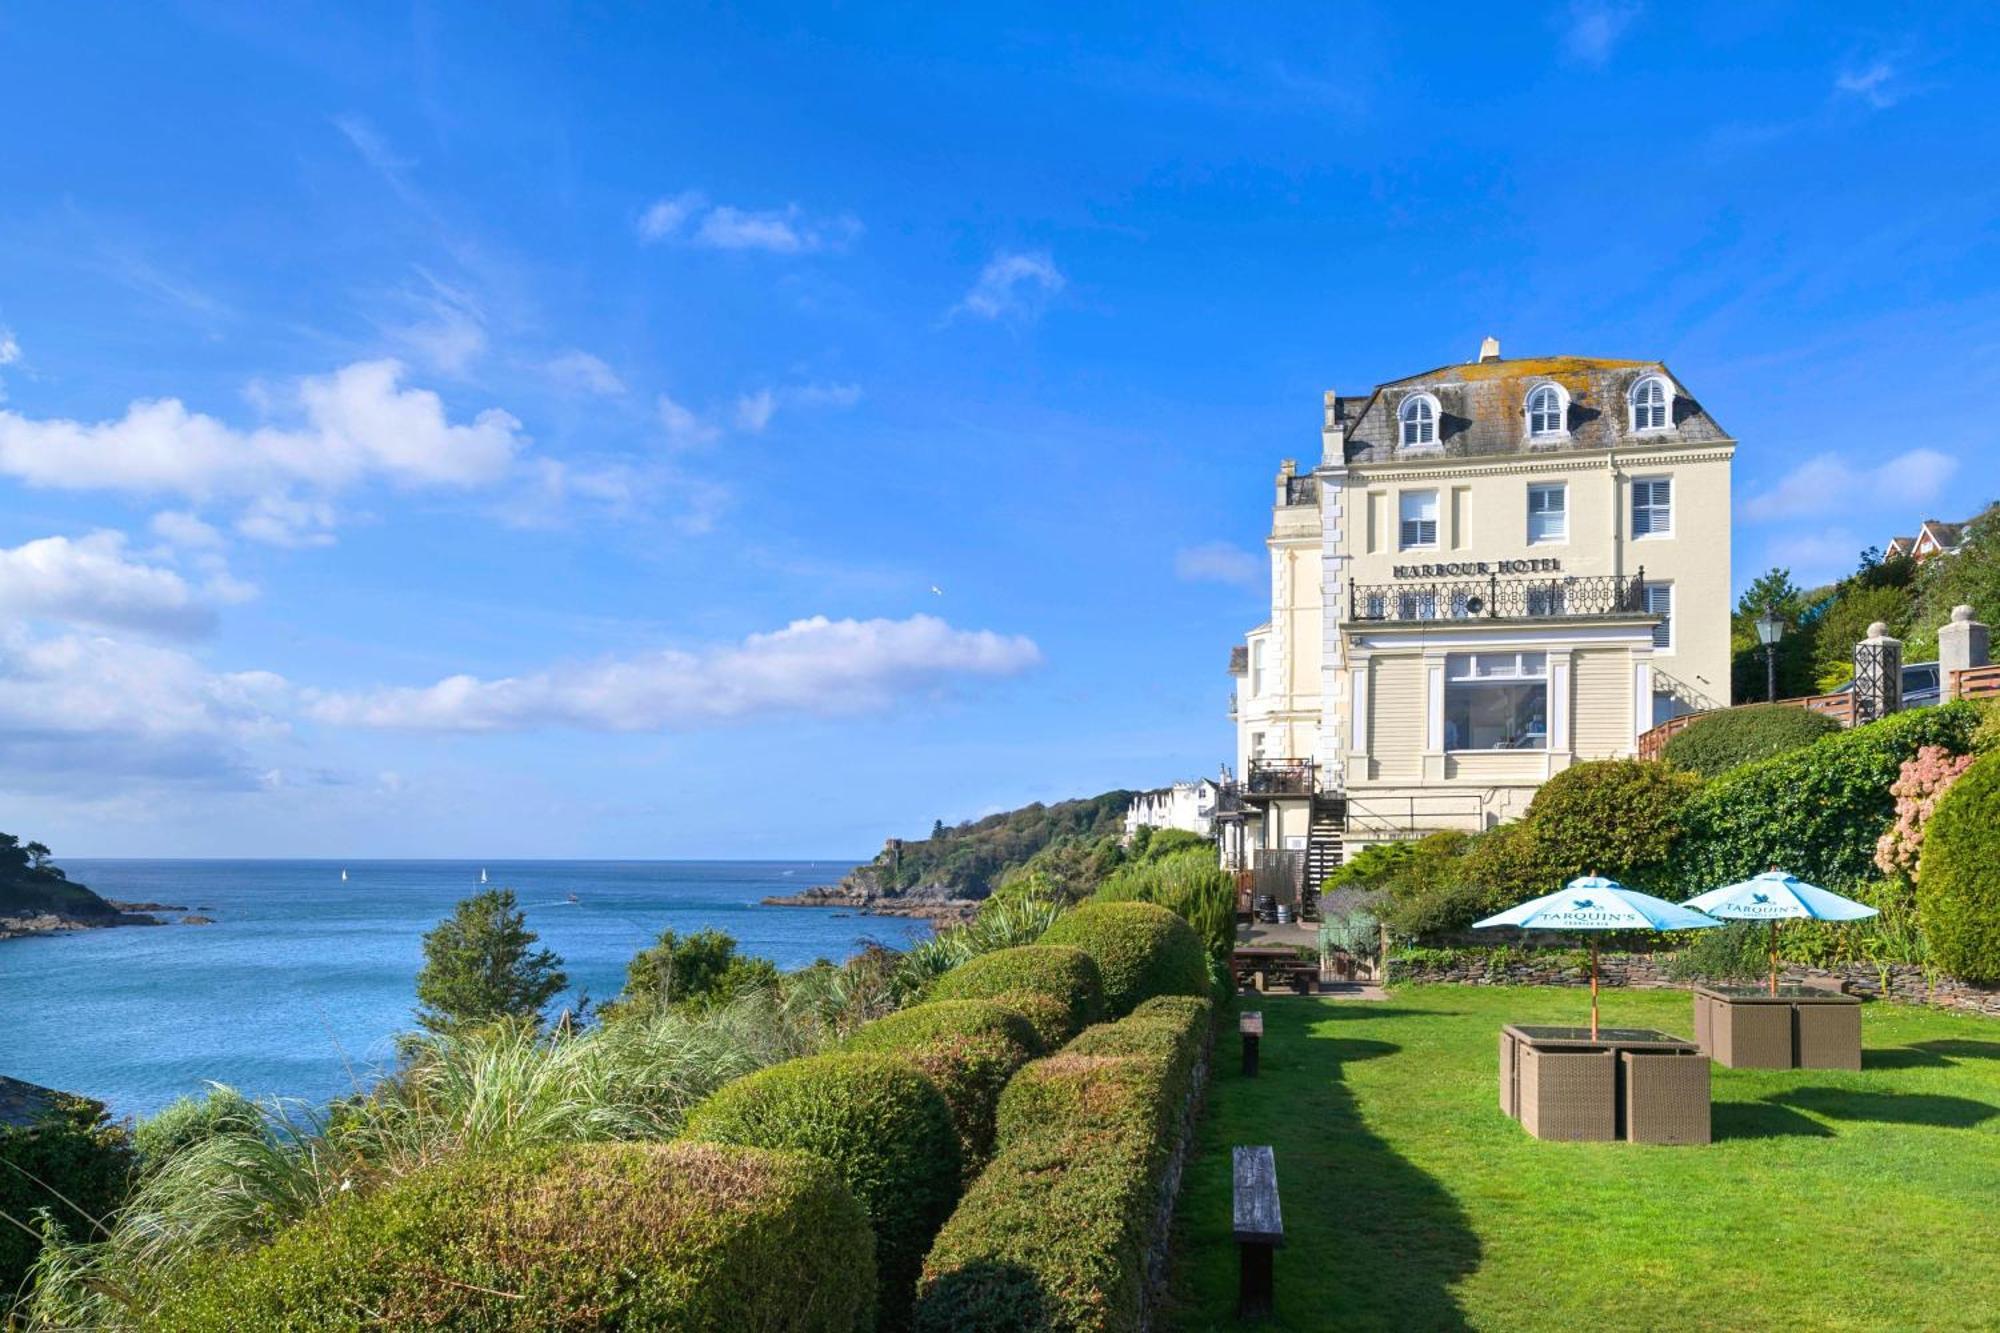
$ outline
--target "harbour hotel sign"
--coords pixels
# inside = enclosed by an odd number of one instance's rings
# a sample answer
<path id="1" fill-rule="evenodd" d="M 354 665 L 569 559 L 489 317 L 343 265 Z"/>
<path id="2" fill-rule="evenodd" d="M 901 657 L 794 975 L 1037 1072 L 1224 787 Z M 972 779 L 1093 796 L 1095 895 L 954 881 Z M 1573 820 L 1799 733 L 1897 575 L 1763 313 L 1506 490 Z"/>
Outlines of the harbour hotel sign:
<path id="1" fill-rule="evenodd" d="M 1494 561 L 1430 563 L 1394 566 L 1391 574 L 1396 578 L 1442 578 L 1553 573 L 1562 572 L 1561 560 L 1552 558 L 1532 558 Z"/>

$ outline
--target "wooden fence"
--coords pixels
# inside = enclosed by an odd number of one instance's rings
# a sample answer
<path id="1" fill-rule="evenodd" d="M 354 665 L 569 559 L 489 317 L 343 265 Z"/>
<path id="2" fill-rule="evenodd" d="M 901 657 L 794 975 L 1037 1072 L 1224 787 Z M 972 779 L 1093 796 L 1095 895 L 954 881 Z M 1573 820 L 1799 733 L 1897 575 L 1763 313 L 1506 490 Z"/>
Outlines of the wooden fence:
<path id="1" fill-rule="evenodd" d="M 2000 699 L 2000 665 L 1989 665 L 1953 671 L 1948 685 L 1947 698 L 1951 700 L 1966 699 Z"/>
<path id="2" fill-rule="evenodd" d="M 1636 740 L 1636 753 L 1640 759 L 1655 760 L 1661 758 L 1667 741 L 1699 720 L 1725 710 L 1704 710 L 1675 717 L 1641 734 Z M 1776 705 L 1802 708 L 1831 717 L 1845 727 L 1854 724 L 1854 697 L 1851 691 L 1778 700 Z M 2000 673 L 1996 673 L 1987 687 L 1994 697 L 2000 697 Z M 1994 668 L 1984 668 L 1954 675 L 1970 677 Z M 1739 708 L 1761 706 L 1757 703 L 1734 706 Z"/>

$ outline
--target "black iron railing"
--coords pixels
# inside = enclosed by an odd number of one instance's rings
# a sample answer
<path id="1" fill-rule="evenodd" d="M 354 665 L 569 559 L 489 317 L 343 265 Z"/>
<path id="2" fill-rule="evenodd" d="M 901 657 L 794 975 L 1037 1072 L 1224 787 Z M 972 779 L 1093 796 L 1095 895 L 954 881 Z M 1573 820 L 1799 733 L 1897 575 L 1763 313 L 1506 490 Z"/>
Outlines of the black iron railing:
<path id="1" fill-rule="evenodd" d="M 1317 790 L 1316 763 L 1310 759 L 1260 759 L 1252 758 L 1244 784 L 1245 793 L 1253 795 L 1314 795 Z"/>
<path id="2" fill-rule="evenodd" d="M 1570 618 L 1646 613 L 1644 569 L 1632 575 L 1502 578 L 1497 575 L 1429 581 L 1406 581 L 1385 585 L 1362 585 L 1350 580 L 1348 618 L 1352 621 L 1437 621 L 1490 618 Z"/>
<path id="3" fill-rule="evenodd" d="M 1285 506 L 1317 505 L 1319 498 L 1319 480 L 1313 476 L 1295 476 L 1286 479 Z"/>

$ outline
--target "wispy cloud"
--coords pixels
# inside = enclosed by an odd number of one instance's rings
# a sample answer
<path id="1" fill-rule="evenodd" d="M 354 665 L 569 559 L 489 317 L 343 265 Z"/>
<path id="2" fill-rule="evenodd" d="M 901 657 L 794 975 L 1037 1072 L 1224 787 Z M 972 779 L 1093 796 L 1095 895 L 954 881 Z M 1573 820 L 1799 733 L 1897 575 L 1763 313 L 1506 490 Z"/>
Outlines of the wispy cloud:
<path id="1" fill-rule="evenodd" d="M 1219 583 L 1247 587 L 1260 587 L 1267 575 L 1265 562 L 1246 550 L 1226 542 L 1216 541 L 1183 548 L 1174 555 L 1175 576 L 1183 581 Z"/>
<path id="2" fill-rule="evenodd" d="M 1643 12 L 1644 6 L 1636 0 L 1572 0 L 1560 24 L 1565 50 L 1570 57 L 1586 64 L 1601 66 L 1608 62 L 1620 42 Z"/>
<path id="3" fill-rule="evenodd" d="M 781 409 L 834 410 L 851 408 L 861 400 L 863 392 L 858 384 L 813 382 L 791 386 L 767 387 L 738 397 L 735 409 L 736 429 L 753 434 L 762 432 Z"/>
<path id="4" fill-rule="evenodd" d="M 966 295 L 947 314 L 947 319 L 961 314 L 987 320 L 1029 321 L 1039 316 L 1052 298 L 1066 286 L 1067 280 L 1047 251 L 1022 252 L 1002 250 L 987 263 Z"/>
<path id="5" fill-rule="evenodd" d="M 626 385 L 611 367 L 599 357 L 578 349 L 570 349 L 545 362 L 544 370 L 558 384 L 570 390 L 608 396 L 626 393 Z"/>
<path id="6" fill-rule="evenodd" d="M 329 693 L 310 697 L 309 712 L 323 722 L 348 726 L 458 732 L 520 731 L 556 727 L 613 732 L 684 730 L 776 715 L 845 716 L 883 712 L 967 678 L 1014 676 L 1039 664 L 1042 655 L 1031 639 L 984 630 L 961 630 L 936 617 L 918 615 L 902 620 L 807 619 L 725 646 L 696 651 L 669 650 L 638 656 L 556 666 L 520 677 L 487 679 L 461 674 L 422 688 L 394 688 L 368 693 Z"/>
<path id="7" fill-rule="evenodd" d="M 1919 447 L 1870 466 L 1859 465 L 1841 455 L 1825 453 L 1806 459 L 1769 487 L 1746 496 L 1740 509 L 1744 517 L 1753 521 L 1820 519 L 1843 514 L 1872 514 L 1897 523 L 1897 512 L 1936 501 L 1959 466 L 1957 458 L 1933 449 Z"/>
<path id="8" fill-rule="evenodd" d="M 21 348 L 13 329 L 0 326 L 0 366 L 8 366 L 17 363 L 21 358 Z"/>
<path id="9" fill-rule="evenodd" d="M 779 209 L 753 210 L 712 203 L 699 191 L 689 191 L 656 201 L 642 213 L 637 228 L 641 240 L 648 243 L 672 242 L 700 248 L 793 255 L 845 248 L 861 235 L 861 223 L 850 215 L 814 218 L 794 203 Z"/>
<path id="10" fill-rule="evenodd" d="M 670 444 L 676 447 L 694 447 L 712 443 L 721 436 L 721 429 L 709 420 L 665 394 L 660 394 L 657 399 L 656 410 Z"/>
<path id="11" fill-rule="evenodd" d="M 1897 85 L 1899 71 L 1889 59 L 1876 59 L 1862 66 L 1844 70 L 1835 77 L 1834 86 L 1836 94 L 1858 99 L 1879 110 L 1894 106 L 1904 93 Z"/>
<path id="12" fill-rule="evenodd" d="M 401 293 L 397 302 L 414 312 L 414 319 L 387 327 L 390 338 L 433 370 L 449 376 L 461 376 L 487 351 L 487 316 L 480 302 L 467 290 L 447 283 L 420 267 L 421 288 Z"/>

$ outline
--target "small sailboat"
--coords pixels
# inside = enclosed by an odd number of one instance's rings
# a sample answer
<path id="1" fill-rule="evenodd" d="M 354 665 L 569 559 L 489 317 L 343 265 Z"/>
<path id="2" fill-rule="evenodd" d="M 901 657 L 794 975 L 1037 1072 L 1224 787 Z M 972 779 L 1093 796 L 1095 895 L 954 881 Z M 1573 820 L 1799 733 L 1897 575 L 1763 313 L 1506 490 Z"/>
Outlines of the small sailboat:
<path id="1" fill-rule="evenodd" d="M 479 884 L 484 885 L 489 882 L 487 870 L 482 867 L 479 877 Z"/>
<path id="2" fill-rule="evenodd" d="M 344 867 L 340 873 L 340 879 L 343 883 L 347 882 L 349 878 L 348 872 Z"/>

